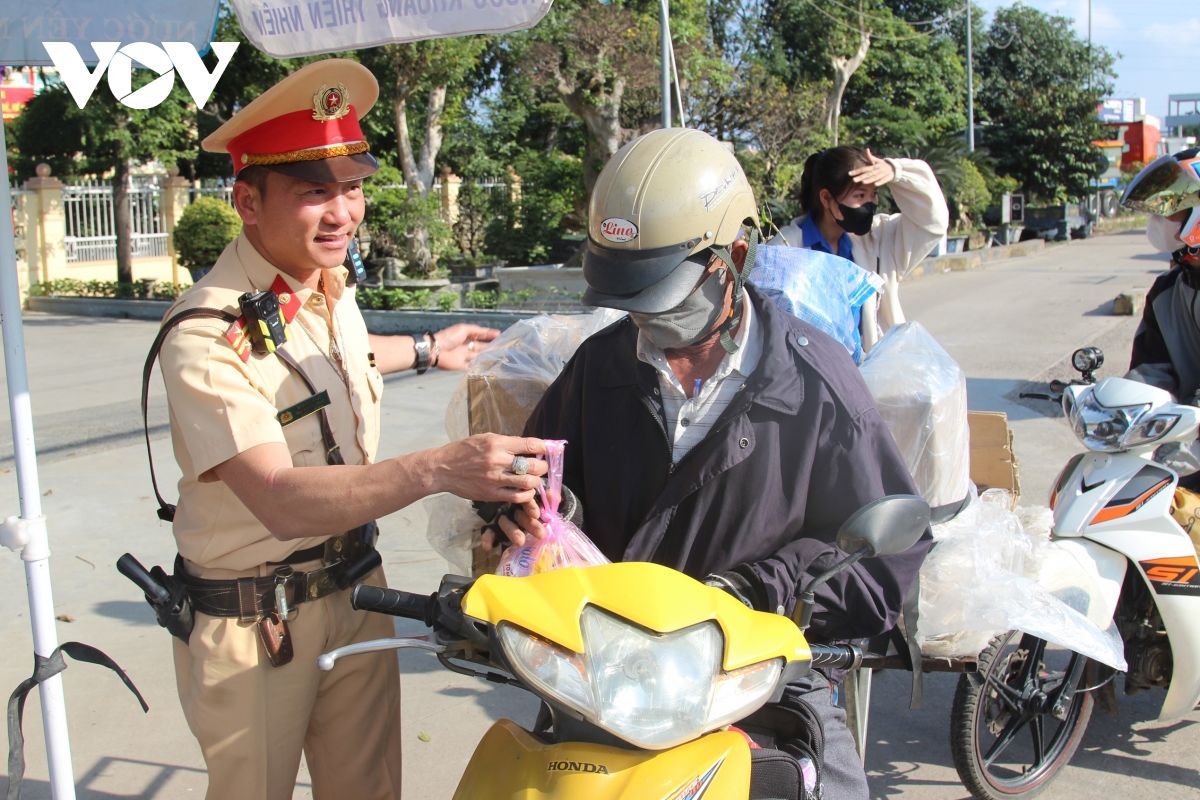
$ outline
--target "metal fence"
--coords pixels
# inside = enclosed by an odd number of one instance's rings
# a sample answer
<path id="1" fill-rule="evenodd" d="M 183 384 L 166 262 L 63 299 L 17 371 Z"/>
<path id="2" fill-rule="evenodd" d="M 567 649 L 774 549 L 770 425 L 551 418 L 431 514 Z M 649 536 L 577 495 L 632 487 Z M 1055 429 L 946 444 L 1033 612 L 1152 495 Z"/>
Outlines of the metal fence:
<path id="1" fill-rule="evenodd" d="M 202 197 L 211 197 L 223 201 L 233 207 L 233 186 L 231 184 L 226 186 L 195 188 L 189 189 L 189 203 L 193 202 Z"/>
<path id="2" fill-rule="evenodd" d="M 111 185 L 89 180 L 64 186 L 62 192 L 66 228 L 65 245 L 67 262 L 110 261 L 116 260 L 116 236 L 114 218 L 113 189 Z M 168 235 L 161 205 L 161 187 L 155 182 L 140 180 L 132 181 L 128 192 L 132 224 L 132 257 L 164 257 L 168 255 Z"/>

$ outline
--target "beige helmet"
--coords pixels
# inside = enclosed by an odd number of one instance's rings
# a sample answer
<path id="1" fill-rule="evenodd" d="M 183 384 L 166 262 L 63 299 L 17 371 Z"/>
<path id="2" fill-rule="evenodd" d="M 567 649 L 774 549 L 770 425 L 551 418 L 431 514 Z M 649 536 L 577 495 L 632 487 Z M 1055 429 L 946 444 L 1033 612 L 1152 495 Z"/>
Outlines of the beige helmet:
<path id="1" fill-rule="evenodd" d="M 582 266 L 588 288 L 583 303 L 645 313 L 661 313 L 679 305 L 698 284 L 714 251 L 729 263 L 728 246 L 740 236 L 744 223 L 757 230 L 758 213 L 751 188 L 737 159 L 722 143 L 702 131 L 672 128 L 656 130 L 629 142 L 616 153 L 600 173 L 590 201 L 588 239 Z"/>

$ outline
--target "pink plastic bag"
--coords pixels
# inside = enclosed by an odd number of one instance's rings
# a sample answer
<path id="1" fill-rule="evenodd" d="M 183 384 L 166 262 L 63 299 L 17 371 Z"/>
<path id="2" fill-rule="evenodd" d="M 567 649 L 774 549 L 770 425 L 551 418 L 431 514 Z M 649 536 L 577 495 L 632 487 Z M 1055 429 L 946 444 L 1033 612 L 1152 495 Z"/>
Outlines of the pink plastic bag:
<path id="1" fill-rule="evenodd" d="M 560 504 L 563 473 L 563 454 L 567 442 L 562 440 L 546 440 L 548 469 L 547 485 L 538 489 L 541 522 L 547 529 L 546 537 L 539 539 L 529 536 L 523 546 L 511 546 L 504 553 L 496 574 L 505 576 L 522 577 L 563 568 L 601 565 L 611 563 L 586 536 L 571 522 L 560 517 L 557 511 Z"/>

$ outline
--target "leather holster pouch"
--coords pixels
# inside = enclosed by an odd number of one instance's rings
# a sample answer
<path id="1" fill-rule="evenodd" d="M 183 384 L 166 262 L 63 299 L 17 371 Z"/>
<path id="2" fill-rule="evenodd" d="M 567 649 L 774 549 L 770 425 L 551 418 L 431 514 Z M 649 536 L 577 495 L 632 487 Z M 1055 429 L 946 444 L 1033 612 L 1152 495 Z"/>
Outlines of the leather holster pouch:
<path id="1" fill-rule="evenodd" d="M 272 667 L 279 667 L 291 662 L 294 656 L 293 644 L 287 622 L 280 617 L 277 612 L 271 612 L 264 615 L 256 624 L 260 638 Z"/>
<path id="2" fill-rule="evenodd" d="M 187 645 L 195 623 L 192 605 L 185 585 L 173 576 L 168 574 L 158 565 L 149 570 L 151 577 L 171 594 L 169 603 L 160 605 L 147 601 L 154 610 L 159 625 Z"/>

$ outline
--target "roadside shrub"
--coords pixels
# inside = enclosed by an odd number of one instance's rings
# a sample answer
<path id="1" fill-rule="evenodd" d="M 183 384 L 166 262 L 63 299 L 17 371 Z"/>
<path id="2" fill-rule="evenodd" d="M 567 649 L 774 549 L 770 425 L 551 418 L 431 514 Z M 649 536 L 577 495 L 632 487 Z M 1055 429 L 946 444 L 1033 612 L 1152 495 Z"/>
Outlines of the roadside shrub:
<path id="1" fill-rule="evenodd" d="M 169 282 L 159 282 L 153 279 L 143 279 L 133 283 L 119 283 L 115 281 L 84 281 L 76 279 L 58 279 L 31 284 L 29 292 L 30 296 L 57 297 L 75 297 L 98 298 L 175 300 L 187 287 Z"/>
<path id="2" fill-rule="evenodd" d="M 180 217 L 174 232 L 175 247 L 181 266 L 190 269 L 211 268 L 226 246 L 238 236 L 242 223 L 236 211 L 222 200 L 201 197 L 191 204 Z"/>

